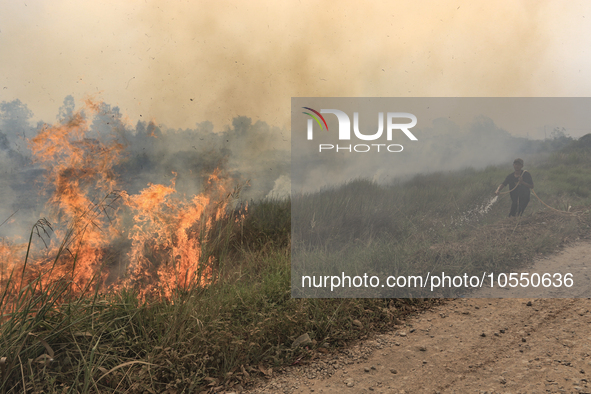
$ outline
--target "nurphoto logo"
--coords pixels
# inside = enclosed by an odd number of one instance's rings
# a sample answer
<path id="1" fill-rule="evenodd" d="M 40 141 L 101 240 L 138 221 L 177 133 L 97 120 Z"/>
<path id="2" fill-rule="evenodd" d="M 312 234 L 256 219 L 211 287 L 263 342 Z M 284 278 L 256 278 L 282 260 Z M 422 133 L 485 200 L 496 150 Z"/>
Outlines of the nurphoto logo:
<path id="1" fill-rule="evenodd" d="M 308 107 L 301 107 L 311 112 L 302 112 L 310 117 L 307 121 L 307 140 L 314 140 L 314 120 L 318 125 L 321 130 L 329 131 L 328 124 L 322 114 L 332 114 L 336 115 L 338 122 L 338 137 L 339 141 L 347 141 L 351 140 L 351 124 L 350 117 L 343 111 L 335 109 L 322 109 L 318 111 Z M 401 131 L 412 141 L 418 140 L 409 129 L 413 128 L 417 123 L 417 117 L 411 113 L 399 112 L 388 112 L 386 116 L 386 141 L 393 141 L 394 131 Z M 319 152 L 328 151 L 333 151 L 337 152 L 342 151 L 365 153 L 371 151 L 386 151 L 394 153 L 403 151 L 403 146 L 399 144 L 376 144 L 337 145 L 329 144 L 319 144 Z M 363 141 L 376 141 L 382 137 L 384 130 L 384 112 L 378 112 L 378 130 L 372 134 L 366 134 L 361 132 L 359 126 L 359 112 L 353 112 L 353 131 L 356 138 Z M 406 123 L 399 123 L 399 119 L 406 119 L 411 121 Z"/>

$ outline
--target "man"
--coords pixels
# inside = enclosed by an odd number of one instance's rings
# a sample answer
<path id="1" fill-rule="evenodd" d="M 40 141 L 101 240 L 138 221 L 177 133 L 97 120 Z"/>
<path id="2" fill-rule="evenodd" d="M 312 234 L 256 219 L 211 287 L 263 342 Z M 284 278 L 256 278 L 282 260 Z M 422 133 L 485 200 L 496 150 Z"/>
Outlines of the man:
<path id="1" fill-rule="evenodd" d="M 509 185 L 511 199 L 513 199 L 509 216 L 521 216 L 523 213 L 530 200 L 530 189 L 534 188 L 533 180 L 531 174 L 527 171 L 523 169 L 524 163 L 522 159 L 518 158 L 513 161 L 514 172 L 508 175 L 502 184 L 499 185 L 495 193 L 497 196 L 505 186 Z"/>

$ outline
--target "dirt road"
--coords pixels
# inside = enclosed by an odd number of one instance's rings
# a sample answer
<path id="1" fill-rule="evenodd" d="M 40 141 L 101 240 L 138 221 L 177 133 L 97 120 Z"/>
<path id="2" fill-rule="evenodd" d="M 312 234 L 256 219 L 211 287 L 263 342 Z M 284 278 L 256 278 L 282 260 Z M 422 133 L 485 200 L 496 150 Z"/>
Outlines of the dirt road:
<path id="1" fill-rule="evenodd" d="M 291 367 L 253 388 L 250 393 L 510 393 L 591 393 L 591 301 L 587 298 L 528 298 L 524 299 L 474 298 L 461 298 L 408 318 L 403 324 L 394 327 L 393 331 L 352 345 L 335 353 L 319 354 L 307 365 Z M 588 267 L 591 254 L 591 243 L 586 242 L 571 246 L 558 254 L 538 260 L 526 272 L 549 272 L 543 270 L 561 268 L 561 272 L 572 272 L 575 280 L 577 297 L 591 297 Z M 487 289 L 477 295 L 483 297 L 502 297 L 507 290 L 491 291 Z M 544 295 L 563 297 L 569 294 L 553 290 L 552 294 Z"/>

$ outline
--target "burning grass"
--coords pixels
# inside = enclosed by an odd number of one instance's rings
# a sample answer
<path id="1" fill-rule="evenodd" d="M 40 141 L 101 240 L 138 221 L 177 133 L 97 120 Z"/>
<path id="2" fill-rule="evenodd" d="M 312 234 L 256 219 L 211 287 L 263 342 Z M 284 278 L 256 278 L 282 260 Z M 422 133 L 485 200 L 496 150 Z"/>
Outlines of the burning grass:
<path id="1" fill-rule="evenodd" d="M 232 227 L 231 243 L 223 244 L 228 256 L 222 275 L 206 286 L 197 285 L 174 292 L 171 297 L 141 301 L 136 290 L 125 288 L 105 294 L 87 290 L 64 301 L 60 299 L 68 293 L 70 282 L 64 281 L 52 282 L 41 291 L 42 276 L 22 288 L 12 310 L 1 312 L 4 320 L 0 328 L 2 388 L 5 392 L 112 392 L 160 392 L 164 393 L 238 391 L 252 383 L 255 378 L 269 376 L 284 364 L 305 363 L 319 348 L 328 349 L 343 345 L 351 339 L 362 338 L 377 330 L 388 329 L 396 318 L 438 302 L 434 300 L 393 299 L 293 299 L 290 295 L 290 244 L 282 235 L 289 230 L 289 200 L 249 204 L 249 213 L 239 227 Z M 565 243 L 588 234 L 589 212 L 579 211 L 579 215 L 564 215 L 554 212 L 539 212 L 520 220 L 505 219 L 464 232 L 457 229 L 447 239 L 424 249 L 425 238 L 414 246 L 407 241 L 407 253 L 416 263 L 440 260 L 459 262 L 477 259 L 500 263 L 505 267 L 522 264 L 538 253 L 548 253 Z M 303 333 L 308 333 L 314 342 L 307 347 L 291 348 L 291 343 Z M 505 242 L 504 248 L 490 247 Z M 276 226 L 265 225 L 271 220 Z M 358 319 L 363 325 L 352 324 Z M 280 230 L 279 223 L 287 226 Z"/>
<path id="2" fill-rule="evenodd" d="M 255 376 L 269 376 L 282 365 L 306 361 L 318 348 L 327 349 L 390 327 L 395 318 L 439 301 L 410 299 L 291 299 L 291 200 L 264 200 L 232 209 L 239 192 L 222 171 L 212 171 L 200 195 L 187 199 L 177 194 L 174 174 L 169 184 L 151 184 L 136 194 L 123 191 L 114 168 L 125 155 L 115 135 L 103 141 L 87 138 L 85 118 L 74 116 L 71 121 L 46 128 L 33 143 L 49 182 L 51 221 L 38 221 L 26 243 L 17 244 L 4 240 L 0 247 L 0 393 L 35 392 L 84 393 L 164 393 L 238 391 L 252 382 Z M 322 252 L 322 238 L 334 243 L 330 252 L 337 258 L 393 263 L 415 269 L 432 268 L 444 263 L 468 273 L 471 265 L 500 270 L 527 263 L 535 254 L 551 252 L 564 243 L 589 234 L 590 212 L 582 207 L 586 196 L 571 195 L 572 190 L 543 194 L 547 202 L 574 206 L 574 214 L 564 215 L 530 203 L 526 216 L 516 220 L 504 218 L 507 209 L 502 200 L 469 220 L 453 221 L 490 200 L 492 191 L 504 177 L 506 170 L 492 167 L 480 172 L 471 170 L 450 174 L 424 175 L 391 187 L 382 187 L 363 180 L 292 201 L 295 207 L 314 207 L 313 213 L 301 208 L 293 219 L 311 226 L 295 228 L 309 245 L 295 245 L 312 257 L 328 258 Z M 547 173 L 542 168 L 532 169 L 540 190 L 548 190 Z M 309 346 L 292 348 L 293 339 L 307 332 L 313 341 Z M 100 110 L 100 106 L 89 105 L 88 111 Z"/>
<path id="3" fill-rule="evenodd" d="M 71 280 L 46 281 L 43 273 L 20 290 L 8 308 L 1 311 L 0 344 L 1 389 L 5 392 L 41 391 L 48 392 L 188 392 L 245 386 L 257 375 L 271 374 L 273 368 L 309 355 L 311 351 L 304 348 L 291 348 L 290 343 L 304 331 L 310 333 L 319 346 L 328 348 L 385 326 L 396 316 L 411 311 L 400 302 L 389 300 L 296 300 L 290 297 L 290 264 L 289 245 L 253 250 L 259 237 L 274 237 L 276 245 L 283 239 L 274 230 L 262 235 L 261 223 L 269 219 L 268 204 L 254 205 L 253 211 L 260 214 L 251 220 L 246 219 L 242 229 L 235 228 L 235 246 L 239 241 L 238 233 L 243 235 L 241 254 L 232 258 L 232 263 L 218 279 L 205 286 L 194 284 L 190 288 L 177 289 L 170 298 L 152 298 L 147 302 L 141 301 L 138 292 L 126 287 L 103 295 L 90 285 L 62 301 L 71 289 Z M 365 326 L 361 329 L 353 325 L 351 320 L 361 320 Z M 5 298 L 1 298 L 0 304 L 6 307 Z M 284 211 L 278 206 L 275 212 Z"/>
<path id="4" fill-rule="evenodd" d="M 82 294 L 85 290 L 101 292 L 126 288 L 136 290 L 141 300 L 150 295 L 157 295 L 170 299 L 174 290 L 206 285 L 215 279 L 214 267 L 223 263 L 212 255 L 210 237 L 213 223 L 239 225 L 240 219 L 228 209 L 238 194 L 239 189 L 231 188 L 232 180 L 221 170 L 214 170 L 209 176 L 202 193 L 188 199 L 176 193 L 174 172 L 170 185 L 150 184 L 135 195 L 121 189 L 120 181 L 115 169 L 125 157 L 125 146 L 119 140 L 115 129 L 109 136 L 89 138 L 88 113 L 97 113 L 102 109 L 99 104 L 89 101 L 86 105 L 86 113 L 78 111 L 68 119 L 50 126 L 46 124 L 29 143 L 35 163 L 44 170 L 50 219 L 38 222 L 34 229 L 44 244 L 41 248 L 30 239 L 28 244 L 4 244 L 2 248 L 3 259 L 0 263 L 0 285 L 8 289 L 9 296 L 19 294 L 21 284 L 42 277 L 41 288 L 54 281 L 65 280 L 70 283 L 69 294 Z M 12 276 L 8 282 L 8 271 Z M 23 270 L 19 267 L 24 260 Z"/>

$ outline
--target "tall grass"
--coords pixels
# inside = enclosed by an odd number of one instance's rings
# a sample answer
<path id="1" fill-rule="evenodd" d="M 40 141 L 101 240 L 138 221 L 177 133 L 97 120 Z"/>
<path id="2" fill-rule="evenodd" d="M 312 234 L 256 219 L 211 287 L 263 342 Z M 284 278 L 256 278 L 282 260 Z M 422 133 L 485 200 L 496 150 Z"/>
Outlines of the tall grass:
<path id="1" fill-rule="evenodd" d="M 456 296 L 466 293 L 467 289 L 458 289 L 456 294 L 447 290 L 436 294 L 427 289 L 378 288 L 374 289 L 354 288 L 334 290 L 323 286 L 314 289 L 311 281 L 304 287 L 302 277 L 373 275 L 383 279 L 389 276 L 411 276 L 444 271 L 448 275 L 478 275 L 492 271 L 503 272 L 527 263 L 538 253 L 556 248 L 564 239 L 577 238 L 581 229 L 589 224 L 589 214 L 583 212 L 591 203 L 589 189 L 591 185 L 591 157 L 578 153 L 574 156 L 560 151 L 537 165 L 527 167 L 533 175 L 535 190 L 525 214 L 522 218 L 506 218 L 511 202 L 508 195 L 501 196 L 497 203 L 493 203 L 494 191 L 512 170 L 510 166 L 491 166 L 483 170 L 467 169 L 455 172 L 418 175 L 409 180 L 389 185 L 380 185 L 365 179 L 354 180 L 344 185 L 294 197 L 292 203 L 293 227 L 292 284 L 295 296 L 334 297 L 397 297 Z M 523 240 L 544 239 L 545 244 Z M 572 215 L 573 210 L 578 210 L 580 215 Z"/>
<path id="2" fill-rule="evenodd" d="M 567 215 L 552 211 L 533 200 L 521 219 L 506 218 L 510 203 L 508 197 L 502 199 L 486 214 L 463 221 L 454 220 L 490 198 L 493 191 L 511 170 L 510 166 L 417 176 L 407 181 L 385 186 L 359 179 L 343 186 L 285 200 L 278 199 L 252 202 L 212 225 L 208 234 L 204 234 L 204 261 L 214 261 L 214 281 L 176 291 L 170 299 L 154 298 L 141 301 L 136 290 L 126 289 L 105 293 L 92 283 L 73 293 L 71 275 L 56 281 L 45 281 L 49 271 L 42 271 L 21 285 L 6 286 L 22 277 L 16 270 L 0 290 L 0 393 L 46 392 L 73 393 L 195 392 L 225 388 L 237 391 L 250 384 L 255 376 L 270 376 L 275 368 L 307 358 L 314 349 L 337 347 L 352 339 L 367 336 L 371 331 L 389 328 L 395 318 L 431 304 L 436 300 L 400 299 L 352 299 L 292 298 L 290 285 L 292 236 L 294 250 L 311 265 L 330 266 L 331 261 L 364 261 L 372 270 L 399 274 L 406 269 L 435 271 L 447 266 L 464 273 L 476 266 L 499 271 L 531 260 L 535 254 L 553 252 L 556 247 L 589 231 L 588 196 L 568 181 L 562 186 L 558 180 L 574 176 L 577 183 L 585 184 L 591 155 L 578 157 L 555 156 L 528 168 L 533 174 L 537 193 L 549 204 L 568 206 L 579 215 Z M 293 340 L 307 332 L 312 341 L 305 346 L 291 347 Z M 27 258 L 20 270 L 28 267 Z"/>
<path id="3" fill-rule="evenodd" d="M 4 311 L 0 328 L 1 392 L 139 392 L 192 391 L 208 386 L 247 384 L 253 375 L 290 361 L 307 352 L 301 348 L 291 349 L 290 343 L 302 333 L 309 332 L 319 345 L 327 347 L 359 336 L 360 331 L 351 324 L 352 318 L 367 322 L 366 333 L 372 321 L 376 326 L 385 325 L 396 312 L 380 310 L 388 307 L 388 300 L 379 300 L 347 303 L 334 300 L 295 300 L 290 298 L 289 283 L 290 262 L 288 248 L 282 250 L 244 251 L 242 265 L 235 264 L 234 276 L 229 274 L 208 286 L 177 292 L 172 300 L 159 299 L 141 303 L 135 293 L 126 289 L 112 294 L 84 293 L 58 303 L 69 287 L 69 282 L 55 282 L 41 291 L 33 291 L 42 277 L 24 287 L 10 306 L 10 311 Z"/>

